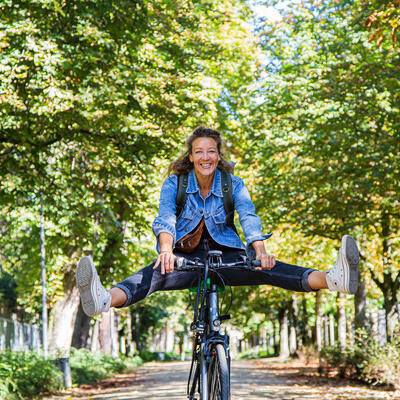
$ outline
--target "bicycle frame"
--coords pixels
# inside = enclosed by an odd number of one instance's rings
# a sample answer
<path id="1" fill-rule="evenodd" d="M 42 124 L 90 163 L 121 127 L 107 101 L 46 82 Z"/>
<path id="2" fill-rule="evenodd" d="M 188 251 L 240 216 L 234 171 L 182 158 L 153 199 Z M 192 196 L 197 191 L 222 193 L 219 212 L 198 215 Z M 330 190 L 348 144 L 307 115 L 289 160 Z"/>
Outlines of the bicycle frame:
<path id="1" fill-rule="evenodd" d="M 218 252 L 209 252 L 199 276 L 197 284 L 197 291 L 194 320 L 191 325 L 191 331 L 195 333 L 193 344 L 192 364 L 188 382 L 187 392 L 189 400 L 196 400 L 195 393 L 197 388 L 200 393 L 202 400 L 209 400 L 209 396 L 210 380 L 208 368 L 210 364 L 213 349 L 216 343 L 222 344 L 228 359 L 229 357 L 229 336 L 219 334 L 221 322 L 219 312 L 219 302 L 218 289 L 214 271 L 222 262 L 222 253 Z M 201 268 L 201 264 L 197 263 L 196 267 Z"/>
<path id="2" fill-rule="evenodd" d="M 176 269 L 182 271 L 199 271 L 197 287 L 196 303 L 194 307 L 194 319 L 190 327 L 191 331 L 195 333 L 193 340 L 192 364 L 190 368 L 187 390 L 188 400 L 198 400 L 195 396 L 196 388 L 200 395 L 200 400 L 230 400 L 230 367 L 229 336 L 220 334 L 221 321 L 230 319 L 230 315 L 219 315 L 218 280 L 218 269 L 235 267 L 250 268 L 254 266 L 260 266 L 260 261 L 250 261 L 244 256 L 241 261 L 230 263 L 222 263 L 222 251 L 208 251 L 206 259 L 203 263 L 182 258 L 176 259 Z"/>
<path id="3" fill-rule="evenodd" d="M 229 336 L 220 334 L 221 321 L 230 319 L 230 315 L 219 315 L 218 276 L 218 269 L 236 267 L 250 268 L 261 265 L 259 261 L 249 261 L 244 257 L 242 261 L 226 264 L 222 262 L 222 251 L 209 251 L 204 263 L 183 259 L 177 259 L 177 269 L 183 271 L 199 271 L 197 287 L 196 303 L 194 307 L 194 319 L 190 328 L 195 334 L 193 344 L 192 363 L 189 375 L 187 393 L 189 400 L 197 400 L 195 396 L 196 388 L 200 395 L 200 400 L 230 400 L 230 365 Z M 214 396 L 217 390 L 221 395 Z"/>

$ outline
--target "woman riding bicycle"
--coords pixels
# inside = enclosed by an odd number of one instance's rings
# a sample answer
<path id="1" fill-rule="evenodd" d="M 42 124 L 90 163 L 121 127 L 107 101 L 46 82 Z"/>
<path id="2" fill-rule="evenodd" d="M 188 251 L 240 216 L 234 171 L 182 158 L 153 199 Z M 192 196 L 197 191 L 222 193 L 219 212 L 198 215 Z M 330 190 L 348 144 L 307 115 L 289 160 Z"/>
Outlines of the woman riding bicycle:
<path id="1" fill-rule="evenodd" d="M 161 190 L 158 216 L 154 220 L 152 228 L 157 240 L 158 257 L 156 261 L 107 291 L 103 287 L 90 257 L 84 257 L 79 261 L 76 273 L 77 286 L 80 292 L 84 311 L 91 316 L 108 311 L 110 307 L 126 307 L 141 300 L 157 290 L 177 290 L 191 287 L 197 275 L 173 270 L 175 257 L 198 258 L 203 259 L 207 250 L 221 250 L 223 254 L 223 261 L 227 263 L 235 261 L 243 255 L 253 254 L 261 263 L 261 267 L 252 271 L 232 268 L 221 271 L 221 275 L 226 285 L 241 286 L 267 284 L 299 292 L 305 292 L 328 288 L 337 291 L 354 294 L 357 289 L 359 256 L 357 245 L 351 236 L 345 235 L 342 240 L 337 259 L 332 269 L 326 272 L 284 263 L 277 260 L 266 252 L 264 242 L 270 235 L 262 235 L 260 218 L 255 214 L 255 209 L 246 187 L 241 179 L 231 174 L 233 170 L 232 164 L 224 160 L 221 149 L 222 141 L 220 133 L 214 129 L 199 127 L 188 137 L 185 154 L 170 164 L 169 171 L 173 173 L 165 181 Z M 234 207 L 238 214 L 247 244 L 247 249 L 237 234 L 233 224 L 229 224 L 224 206 L 224 197 L 221 187 L 221 180 L 224 173 L 229 173 Z M 177 209 L 178 177 L 187 174 L 186 202 L 180 215 L 176 215 Z"/>

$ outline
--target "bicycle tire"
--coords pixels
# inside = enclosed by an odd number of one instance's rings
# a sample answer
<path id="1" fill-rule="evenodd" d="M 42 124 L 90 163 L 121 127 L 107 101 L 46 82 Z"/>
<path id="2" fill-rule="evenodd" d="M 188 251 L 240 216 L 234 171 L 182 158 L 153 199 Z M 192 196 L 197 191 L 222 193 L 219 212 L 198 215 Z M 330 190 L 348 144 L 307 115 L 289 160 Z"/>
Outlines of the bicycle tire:
<path id="1" fill-rule="evenodd" d="M 195 400 L 200 399 L 201 394 L 200 391 L 200 364 L 197 358 L 194 362 L 189 379 L 188 384 L 187 391 L 188 399 L 191 400 Z M 197 393 L 199 397 L 196 396 L 196 392 Z"/>
<path id="2" fill-rule="evenodd" d="M 217 344 L 215 347 L 215 351 L 210 362 L 209 367 L 209 374 L 208 372 L 209 382 L 208 386 L 209 388 L 209 400 L 230 400 L 230 373 L 228 359 L 226 355 L 224 346 L 221 344 Z"/>

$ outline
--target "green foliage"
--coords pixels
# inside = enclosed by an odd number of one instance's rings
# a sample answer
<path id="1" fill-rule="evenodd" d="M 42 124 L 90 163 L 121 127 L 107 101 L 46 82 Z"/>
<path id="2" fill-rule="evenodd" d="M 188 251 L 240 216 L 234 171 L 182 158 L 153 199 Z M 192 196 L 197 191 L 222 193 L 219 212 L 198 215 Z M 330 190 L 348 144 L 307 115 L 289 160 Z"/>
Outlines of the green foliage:
<path id="1" fill-rule="evenodd" d="M 237 100 L 243 86 L 252 81 L 256 63 L 255 43 L 249 26 L 244 24 L 245 6 L 234 0 L 224 2 L 182 1 L 171 0 L 138 2 L 114 1 L 89 2 L 73 1 L 64 4 L 54 4 L 41 0 L 33 2 L 3 2 L 1 6 L 0 63 L 0 159 L 0 199 L 6 222 L 14 224 L 1 239 L 0 261 L 7 260 L 7 268 L 13 275 L 28 278 L 19 280 L 20 301 L 33 318 L 40 308 L 39 193 L 43 189 L 46 237 L 46 265 L 48 269 L 49 303 L 57 301 L 64 296 L 65 280 L 82 254 L 93 254 L 104 282 L 109 284 L 131 273 L 133 265 L 140 266 L 138 252 L 144 238 L 149 236 L 151 222 L 155 215 L 160 183 L 169 161 L 177 153 L 185 135 L 198 124 L 232 126 L 228 118 L 239 106 Z"/>
<path id="2" fill-rule="evenodd" d="M 158 352 L 156 351 L 154 352 L 147 350 L 140 353 L 140 357 L 144 362 L 157 361 L 167 361 L 165 362 L 171 361 L 175 361 L 180 360 L 180 356 L 177 354 L 173 352 Z"/>
<path id="3" fill-rule="evenodd" d="M 96 381 L 109 377 L 113 374 L 126 372 L 132 370 L 133 368 L 142 364 L 143 360 L 137 356 L 132 358 L 118 359 L 113 358 L 109 355 L 102 353 L 94 353 L 85 349 L 71 349 L 70 363 L 72 379 L 73 385 L 90 384 Z"/>
<path id="4" fill-rule="evenodd" d="M 338 347 L 329 347 L 322 349 L 320 356 L 320 371 L 324 373 L 335 372 L 341 377 L 361 380 L 370 384 L 390 386 L 396 389 L 400 388 L 400 354 L 399 341 L 382 346 L 377 343 L 367 334 L 359 332 L 357 340 L 355 345 L 349 346 L 342 350 Z"/>
<path id="5" fill-rule="evenodd" d="M 264 226 L 277 233 L 266 247 L 281 260 L 298 265 L 327 269 L 334 259 L 334 246 L 342 233 L 356 232 L 362 240 L 363 255 L 376 280 L 386 283 L 379 297 L 368 280 L 368 293 L 375 296 L 374 302 L 395 304 L 400 282 L 398 240 L 395 236 L 400 227 L 398 210 L 399 188 L 399 56 L 389 41 L 370 43 L 389 33 L 388 26 L 371 39 L 361 23 L 376 9 L 390 11 L 380 15 L 385 25 L 399 19 L 382 1 L 329 2 L 306 1 L 283 10 L 280 24 L 267 23 L 257 26 L 258 45 L 246 20 L 250 16 L 243 1 L 159 0 L 127 2 L 122 0 L 87 2 L 73 0 L 59 4 L 45 0 L 30 2 L 17 0 L 0 4 L 0 234 L 0 262 L 12 279 L 6 279 L 6 299 L 15 299 L 11 281 L 18 283 L 18 303 L 30 320 L 40 315 L 39 193 L 42 187 L 44 201 L 49 310 L 65 293 L 67 280 L 81 254 L 92 254 L 104 283 L 110 286 L 148 263 L 154 256 L 154 240 L 149 240 L 151 221 L 155 215 L 160 185 L 169 160 L 176 155 L 185 135 L 200 122 L 220 128 L 227 138 L 230 155 L 238 162 L 237 173 L 247 180 Z M 281 309 L 292 302 L 289 292 L 264 286 L 260 288 L 234 288 L 234 323 L 242 326 L 245 338 L 264 330 L 271 331 Z M 179 311 L 176 333 L 181 338 L 190 316 L 180 294 L 159 294 L 135 307 L 134 335 L 139 349 L 144 348 Z M 298 318 L 305 332 L 313 322 L 313 295 L 305 295 Z M 332 295 L 324 293 L 323 312 L 334 312 Z"/>
<path id="6" fill-rule="evenodd" d="M 4 381 L 0 382 L 0 398 L 6 400 L 13 400 L 15 397 L 11 394 L 9 390 L 9 386 L 7 382 L 2 382 Z"/>
<path id="7" fill-rule="evenodd" d="M 399 0 L 394 0 L 390 1 L 384 0 L 361 0 L 357 2 L 359 9 L 359 14 L 358 18 L 362 20 L 364 24 L 369 30 L 371 34 L 369 38 L 370 41 L 375 41 L 380 48 L 383 41 L 387 38 L 391 39 L 394 46 L 398 45 L 400 34 L 399 30 L 400 24 L 400 14 L 399 10 L 400 4 Z"/>
<path id="8" fill-rule="evenodd" d="M 368 33 L 358 17 L 361 2 L 317 2 L 310 0 L 281 11 L 282 21 L 275 23 L 266 22 L 258 28 L 261 43 L 266 55 L 262 79 L 257 82 L 257 90 L 249 103 L 249 117 L 243 120 L 243 136 L 247 139 L 241 151 L 244 165 L 252 182 L 257 208 L 264 221 L 273 229 L 285 222 L 307 237 L 331 239 L 331 244 L 336 244 L 343 234 L 353 234 L 360 243 L 364 265 L 363 274 L 367 263 L 371 277 L 378 287 L 387 315 L 393 315 L 400 285 L 399 256 L 397 236 L 400 226 L 398 207 L 400 187 L 397 177 L 400 173 L 400 127 L 399 110 L 400 98 L 399 52 L 388 42 L 383 42 L 381 50 L 369 41 Z M 369 294 L 375 295 L 373 285 L 368 285 Z M 380 242 L 378 251 L 374 251 L 376 242 Z M 387 323 L 389 335 L 392 328 Z"/>
<path id="9" fill-rule="evenodd" d="M 57 390 L 61 387 L 61 380 L 60 373 L 54 364 L 49 361 L 44 360 L 43 357 L 33 352 L 26 353 L 24 352 L 7 352 L 0 353 L 0 390 L 1 398 L 6 400 L 29 398 L 36 396 L 45 392 Z"/>
<path id="10" fill-rule="evenodd" d="M 1 399 L 8 400 L 14 400 L 34 397 L 43 393 L 60 389 L 62 384 L 61 373 L 54 362 L 44 360 L 43 357 L 33 352 L 28 353 L 20 352 L 5 352 L 0 354 L 0 391 Z M 102 353 L 94 353 L 84 349 L 77 350 L 72 348 L 70 360 L 72 379 L 74 385 L 86 384 L 90 384 L 98 380 L 106 378 L 118 373 L 123 373 L 129 371 L 142 364 L 143 360 L 137 356 L 129 358 L 117 359 Z"/>
<path id="11" fill-rule="evenodd" d="M 306 8 L 303 4 L 294 7 L 281 26 L 266 27 L 263 36 L 268 57 L 275 61 L 277 68 L 262 85 L 266 101 L 255 109 L 262 119 L 265 135 L 256 130 L 251 138 L 251 146 L 257 150 L 255 158 L 260 167 L 259 205 L 274 222 L 285 220 L 295 224 L 308 234 L 336 238 L 346 232 L 352 232 L 358 225 L 366 229 L 379 223 L 383 214 L 396 215 L 396 201 L 400 186 L 392 181 L 399 173 L 398 107 L 400 82 L 396 70 L 399 54 L 389 48 L 373 52 L 361 25 L 354 25 L 351 32 L 344 28 L 348 23 L 348 14 L 354 12 L 350 3 L 327 4 L 317 8 L 312 0 Z M 395 216 L 392 222 L 395 231 L 399 221 Z"/>

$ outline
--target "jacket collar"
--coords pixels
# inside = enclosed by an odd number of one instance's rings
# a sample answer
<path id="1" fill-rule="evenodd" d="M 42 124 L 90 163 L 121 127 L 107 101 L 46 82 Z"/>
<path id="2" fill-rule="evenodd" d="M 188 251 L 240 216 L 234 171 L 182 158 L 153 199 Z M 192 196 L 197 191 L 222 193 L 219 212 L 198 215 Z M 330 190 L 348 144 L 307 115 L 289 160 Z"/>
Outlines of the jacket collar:
<path id="1" fill-rule="evenodd" d="M 223 197 L 222 191 L 221 188 L 221 174 L 218 168 L 215 171 L 213 182 L 210 193 L 218 197 Z M 200 192 L 200 190 L 195 173 L 194 169 L 193 169 L 189 172 L 188 177 L 188 186 L 186 191 L 187 193 L 191 193 Z"/>

